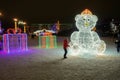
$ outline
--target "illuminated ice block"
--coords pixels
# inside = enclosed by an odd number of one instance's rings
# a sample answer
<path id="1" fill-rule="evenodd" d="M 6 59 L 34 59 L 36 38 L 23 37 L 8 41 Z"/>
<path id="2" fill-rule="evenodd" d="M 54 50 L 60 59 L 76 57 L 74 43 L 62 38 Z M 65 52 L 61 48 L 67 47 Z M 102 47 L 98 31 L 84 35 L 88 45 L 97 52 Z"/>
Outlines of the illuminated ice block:
<path id="1" fill-rule="evenodd" d="M 19 52 L 24 51 L 28 49 L 27 44 L 27 34 L 4 34 L 3 37 L 3 50 L 8 53 L 11 52 Z"/>
<path id="2" fill-rule="evenodd" d="M 42 48 L 56 48 L 57 46 L 56 36 L 39 36 L 39 47 Z"/>
<path id="3" fill-rule="evenodd" d="M 71 34 L 70 39 L 70 41 L 69 46 L 70 44 L 69 51 L 72 52 L 70 53 L 74 55 L 83 54 L 87 54 L 85 53 L 92 54 L 102 54 L 104 53 L 106 49 L 106 45 L 104 41 L 100 39 L 100 38 L 96 31 L 93 31 L 96 29 L 95 26 L 98 20 L 98 18 L 95 14 L 94 16 L 91 11 L 87 9 L 85 9 L 85 10 L 80 13 L 82 14 L 77 14 L 75 17 L 75 21 L 76 21 L 75 23 L 78 30 L 79 31 L 75 31 Z"/>

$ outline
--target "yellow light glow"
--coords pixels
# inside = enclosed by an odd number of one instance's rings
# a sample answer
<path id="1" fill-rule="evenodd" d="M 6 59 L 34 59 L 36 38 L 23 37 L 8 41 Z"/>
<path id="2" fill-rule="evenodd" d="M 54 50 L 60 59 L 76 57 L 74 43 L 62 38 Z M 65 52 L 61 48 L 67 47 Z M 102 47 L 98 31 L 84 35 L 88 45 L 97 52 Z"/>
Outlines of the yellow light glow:
<path id="1" fill-rule="evenodd" d="M 2 15 L 1 11 L 0 13 L 0 17 Z"/>
<path id="2" fill-rule="evenodd" d="M 18 21 L 18 19 L 16 18 L 14 18 L 14 21 Z"/>
<path id="3" fill-rule="evenodd" d="M 26 33 L 26 22 L 23 22 L 24 26 L 24 33 Z"/>
<path id="4" fill-rule="evenodd" d="M 14 18 L 15 24 L 15 34 L 17 31 L 17 23 L 18 19 L 16 18 Z"/>
<path id="5" fill-rule="evenodd" d="M 23 22 L 24 25 L 28 23 L 24 22 Z"/>

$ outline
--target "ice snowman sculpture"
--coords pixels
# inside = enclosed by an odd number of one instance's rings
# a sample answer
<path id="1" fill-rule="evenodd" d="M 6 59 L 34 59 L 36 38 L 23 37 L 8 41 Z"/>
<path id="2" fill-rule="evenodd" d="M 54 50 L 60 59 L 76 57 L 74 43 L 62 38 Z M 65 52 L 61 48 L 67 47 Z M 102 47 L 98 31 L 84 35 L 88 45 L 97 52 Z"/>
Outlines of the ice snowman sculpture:
<path id="1" fill-rule="evenodd" d="M 82 54 L 86 53 L 95 54 L 100 54 L 104 53 L 105 49 L 106 49 L 106 45 L 104 41 L 100 39 L 98 35 L 95 31 L 94 28 L 95 30 L 95 26 L 98 19 L 97 16 L 93 15 L 91 11 L 87 9 L 86 9 L 80 14 L 76 15 L 75 19 L 76 23 L 76 28 L 77 26 L 78 31 L 74 31 L 71 35 L 70 40 L 69 46 L 70 44 L 69 50 L 71 53 L 75 55 L 76 54 Z"/>

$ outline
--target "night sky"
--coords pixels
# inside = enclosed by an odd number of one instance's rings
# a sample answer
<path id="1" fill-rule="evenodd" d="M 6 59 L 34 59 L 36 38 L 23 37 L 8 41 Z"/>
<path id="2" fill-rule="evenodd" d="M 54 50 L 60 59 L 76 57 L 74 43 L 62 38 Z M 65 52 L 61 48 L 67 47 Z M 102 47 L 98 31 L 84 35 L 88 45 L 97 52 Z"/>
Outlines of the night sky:
<path id="1" fill-rule="evenodd" d="M 3 18 L 11 20 L 15 17 L 19 19 L 27 21 L 29 23 L 40 23 L 44 22 L 48 23 L 57 22 L 55 21 L 60 20 L 60 22 L 74 22 L 74 19 L 75 15 L 80 13 L 85 9 L 87 8 L 92 11 L 93 14 L 97 15 L 99 20 L 101 19 L 108 18 L 120 18 L 120 11 L 119 6 L 120 8 L 119 0 L 0 0 L 0 10 L 3 14 Z"/>

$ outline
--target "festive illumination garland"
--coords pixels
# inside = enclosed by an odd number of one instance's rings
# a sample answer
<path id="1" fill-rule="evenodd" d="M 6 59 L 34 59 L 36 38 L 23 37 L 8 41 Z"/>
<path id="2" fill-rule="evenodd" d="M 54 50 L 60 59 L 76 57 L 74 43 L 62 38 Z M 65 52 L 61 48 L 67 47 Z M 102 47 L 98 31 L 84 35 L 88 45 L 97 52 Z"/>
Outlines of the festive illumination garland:
<path id="1" fill-rule="evenodd" d="M 3 51 L 8 53 L 12 52 L 16 52 L 27 51 L 28 50 L 27 41 L 27 34 L 4 34 L 3 37 Z"/>
<path id="2" fill-rule="evenodd" d="M 11 34 L 10 31 L 12 31 L 12 33 L 16 34 L 15 29 L 11 28 L 9 28 L 8 30 L 7 28 L 7 33 L 10 34 Z M 19 28 L 17 28 L 18 33 L 21 33 L 23 31 Z"/>
<path id="3" fill-rule="evenodd" d="M 28 50 L 27 39 L 27 34 L 23 33 L 20 33 L 23 31 L 19 28 L 17 28 L 17 32 L 16 34 L 15 29 L 11 28 L 10 27 L 7 31 L 8 34 L 4 34 L 3 37 L 3 51 L 8 53 L 12 52 L 16 52 L 27 51 Z"/>
<path id="4" fill-rule="evenodd" d="M 58 37 L 54 36 L 39 36 L 39 41 L 38 39 L 39 45 L 39 47 L 42 48 L 57 48 L 57 39 L 56 38 Z"/>

